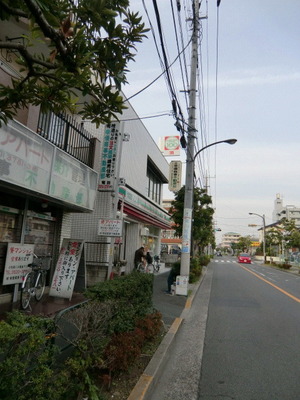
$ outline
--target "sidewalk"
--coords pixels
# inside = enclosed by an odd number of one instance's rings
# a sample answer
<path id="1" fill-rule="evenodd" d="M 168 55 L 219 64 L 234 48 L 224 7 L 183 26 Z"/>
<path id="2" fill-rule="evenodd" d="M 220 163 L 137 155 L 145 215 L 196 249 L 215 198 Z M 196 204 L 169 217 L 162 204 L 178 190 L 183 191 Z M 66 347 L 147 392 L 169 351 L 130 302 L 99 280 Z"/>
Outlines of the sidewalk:
<path id="1" fill-rule="evenodd" d="M 162 313 L 164 322 L 169 329 L 162 342 L 146 368 L 144 372 L 129 396 L 127 400 L 156 400 L 155 396 L 155 387 L 162 378 L 163 374 L 167 368 L 166 367 L 172 357 L 176 338 L 180 327 L 184 325 L 184 321 L 187 317 L 197 292 L 203 281 L 206 274 L 207 268 L 204 267 L 200 281 L 195 284 L 189 284 L 189 296 L 171 296 L 164 293 L 166 289 L 168 272 L 155 276 L 154 280 L 153 301 L 154 307 Z M 205 330 L 205 324 L 198 328 L 197 336 L 202 338 Z M 158 394 L 157 400 L 163 400 L 162 394 Z M 168 385 L 172 382 L 172 378 L 168 379 Z M 176 362 L 174 368 L 179 367 Z M 201 329 L 202 335 L 198 336 Z M 195 348 L 196 354 L 199 349 Z M 161 386 L 165 387 L 164 382 Z M 170 389 L 165 388 L 166 392 Z M 165 397 L 169 399 L 174 397 Z M 167 396 L 171 395 L 168 392 Z M 182 399 L 187 397 L 180 397 Z"/>

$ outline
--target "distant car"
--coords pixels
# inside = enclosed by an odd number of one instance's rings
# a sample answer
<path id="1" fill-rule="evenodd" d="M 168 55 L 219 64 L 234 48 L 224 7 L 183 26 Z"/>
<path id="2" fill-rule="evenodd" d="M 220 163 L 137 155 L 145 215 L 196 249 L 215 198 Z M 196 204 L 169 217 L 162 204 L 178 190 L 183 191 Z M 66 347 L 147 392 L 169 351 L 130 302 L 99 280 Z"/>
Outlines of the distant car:
<path id="1" fill-rule="evenodd" d="M 217 256 L 222 256 L 222 253 L 221 252 L 217 252 Z"/>
<path id="2" fill-rule="evenodd" d="M 251 264 L 251 258 L 249 254 L 245 253 L 242 253 L 238 255 L 238 262 L 241 263 L 247 263 Z"/>

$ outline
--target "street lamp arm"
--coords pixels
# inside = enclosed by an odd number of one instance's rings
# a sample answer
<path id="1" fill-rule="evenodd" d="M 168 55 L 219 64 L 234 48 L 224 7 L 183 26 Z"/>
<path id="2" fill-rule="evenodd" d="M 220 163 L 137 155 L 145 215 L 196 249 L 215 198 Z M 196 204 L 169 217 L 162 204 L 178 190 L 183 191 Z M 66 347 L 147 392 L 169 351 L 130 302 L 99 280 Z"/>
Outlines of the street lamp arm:
<path id="1" fill-rule="evenodd" d="M 264 262 L 266 263 L 267 258 L 266 257 L 266 231 L 265 216 L 264 214 L 262 215 L 255 213 L 249 212 L 249 215 L 255 215 L 261 217 L 263 221 L 263 250 Z"/>
<path id="2" fill-rule="evenodd" d="M 228 140 L 223 140 L 212 143 L 200 149 L 195 155 L 192 161 L 194 162 L 199 153 L 208 148 L 215 145 L 222 143 L 226 143 L 232 145 L 236 143 L 237 141 L 237 139 L 226 139 Z"/>

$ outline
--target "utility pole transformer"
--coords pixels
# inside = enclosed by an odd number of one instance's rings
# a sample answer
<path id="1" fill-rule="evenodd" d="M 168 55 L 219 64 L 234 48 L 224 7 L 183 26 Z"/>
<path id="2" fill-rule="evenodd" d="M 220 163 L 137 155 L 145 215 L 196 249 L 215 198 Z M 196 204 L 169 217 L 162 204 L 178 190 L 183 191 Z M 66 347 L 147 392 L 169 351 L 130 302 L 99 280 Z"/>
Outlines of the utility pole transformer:
<path id="1" fill-rule="evenodd" d="M 198 56 L 199 26 L 199 1 L 195 0 L 194 3 L 193 27 L 192 40 L 191 63 L 190 75 L 189 96 L 188 134 L 187 139 L 187 154 L 186 173 L 185 186 L 184 209 L 182 236 L 182 245 L 181 258 L 180 275 L 181 281 L 186 281 L 186 293 L 179 293 L 182 294 L 187 295 L 188 280 L 190 269 L 191 241 L 192 227 L 193 203 L 194 181 L 194 158 L 195 142 L 197 131 L 195 126 L 196 104 L 196 88 L 197 78 Z"/>

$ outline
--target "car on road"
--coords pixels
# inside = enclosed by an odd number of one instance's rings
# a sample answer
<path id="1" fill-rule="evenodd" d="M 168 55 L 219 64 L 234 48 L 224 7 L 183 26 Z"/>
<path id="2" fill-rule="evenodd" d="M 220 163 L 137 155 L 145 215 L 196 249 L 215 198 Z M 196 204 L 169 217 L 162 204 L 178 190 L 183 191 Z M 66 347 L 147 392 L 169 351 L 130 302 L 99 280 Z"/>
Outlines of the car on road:
<path id="1" fill-rule="evenodd" d="M 247 253 L 240 253 L 238 256 L 238 262 L 241 263 L 247 263 L 251 264 L 251 258 L 249 254 Z"/>

